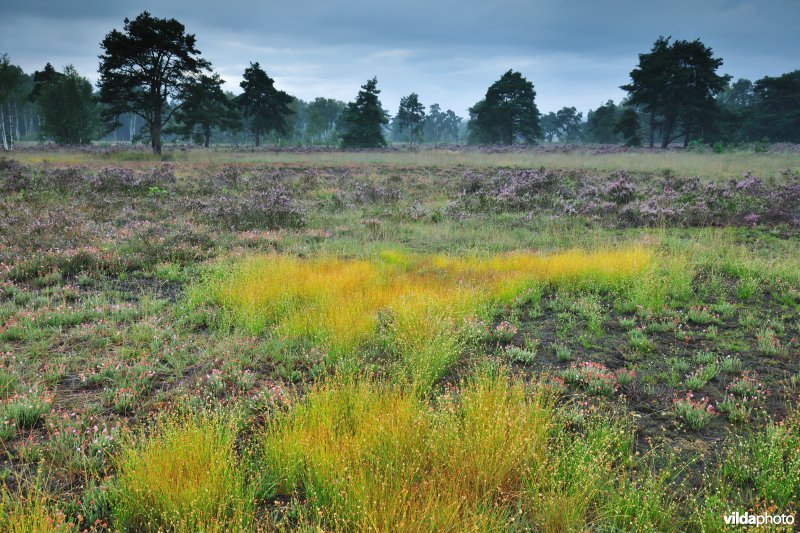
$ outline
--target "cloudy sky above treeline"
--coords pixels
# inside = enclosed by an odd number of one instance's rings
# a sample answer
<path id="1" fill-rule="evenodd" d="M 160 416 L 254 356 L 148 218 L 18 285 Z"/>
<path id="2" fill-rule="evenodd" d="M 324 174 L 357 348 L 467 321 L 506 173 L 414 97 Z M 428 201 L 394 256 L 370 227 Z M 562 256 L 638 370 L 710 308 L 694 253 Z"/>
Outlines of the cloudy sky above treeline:
<path id="1" fill-rule="evenodd" d="M 618 101 L 625 95 L 618 87 L 628 81 L 640 53 L 647 52 L 659 35 L 691 40 L 699 38 L 725 61 L 720 72 L 754 80 L 767 75 L 778 75 L 800 68 L 800 46 L 797 36 L 800 7 L 799 0 L 673 0 L 669 1 L 575 0 L 410 0 L 388 3 L 375 0 L 203 1 L 163 0 L 159 2 L 30 0 L 3 0 L 1 10 L 0 51 L 30 74 L 50 62 L 59 70 L 70 63 L 92 81 L 96 81 L 101 39 L 113 28 L 122 29 L 124 17 L 133 18 L 145 9 L 157 17 L 178 19 L 197 37 L 198 47 L 226 82 L 224 89 L 238 94 L 242 71 L 257 60 L 282 90 L 307 101 L 319 96 L 351 101 L 365 80 L 377 75 L 383 107 L 395 114 L 400 97 L 416 91 L 425 105 L 436 102 L 466 118 L 468 108 L 484 96 L 486 88 L 510 68 L 519 71 L 535 85 L 537 106 L 545 113 L 570 105 L 585 113 L 610 99 Z"/>

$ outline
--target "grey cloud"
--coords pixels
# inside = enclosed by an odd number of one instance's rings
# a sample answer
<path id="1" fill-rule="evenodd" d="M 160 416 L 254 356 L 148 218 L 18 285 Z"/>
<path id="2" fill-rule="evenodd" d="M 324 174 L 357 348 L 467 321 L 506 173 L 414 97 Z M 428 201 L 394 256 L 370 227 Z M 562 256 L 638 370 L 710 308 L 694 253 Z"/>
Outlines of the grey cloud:
<path id="1" fill-rule="evenodd" d="M 0 48 L 30 72 L 49 61 L 60 67 L 70 62 L 91 79 L 95 79 L 100 41 L 109 30 L 122 27 L 123 20 L 147 9 L 156 16 L 178 18 L 198 39 L 198 47 L 228 82 L 225 89 L 238 91 L 239 76 L 249 61 L 259 61 L 284 89 L 306 100 L 319 95 L 351 100 L 364 80 L 377 74 L 384 106 L 394 112 L 400 97 L 415 90 L 426 104 L 437 102 L 465 116 L 467 108 L 483 96 L 487 86 L 509 68 L 519 70 L 536 85 L 538 106 L 545 112 L 571 104 L 584 111 L 623 94 L 617 87 L 626 82 L 639 53 L 646 52 L 659 34 L 689 39 L 700 38 L 726 61 L 722 70 L 738 77 L 758 78 L 798 69 L 795 26 L 800 17 L 800 2 L 793 0 L 677 0 L 666 2 L 524 0 L 476 1 L 463 0 L 384 2 L 357 0 L 342 2 L 308 0 L 208 3 L 184 0 L 138 3 L 135 8 L 116 2 L 92 0 L 74 3 L 46 0 L 7 0 L 2 8 L 5 30 L 0 35 Z"/>

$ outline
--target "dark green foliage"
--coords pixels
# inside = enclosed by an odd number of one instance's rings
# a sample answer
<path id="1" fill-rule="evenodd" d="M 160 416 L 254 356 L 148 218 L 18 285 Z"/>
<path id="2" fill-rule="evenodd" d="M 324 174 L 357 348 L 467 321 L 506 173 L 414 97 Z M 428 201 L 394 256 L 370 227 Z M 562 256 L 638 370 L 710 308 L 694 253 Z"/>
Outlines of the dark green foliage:
<path id="1" fill-rule="evenodd" d="M 377 78 L 372 78 L 362 86 L 355 102 L 349 102 L 341 117 L 345 129 L 342 135 L 342 147 L 357 147 L 362 148 L 381 147 L 386 145 L 381 126 L 388 123 L 388 118 L 380 103 L 378 96 L 380 92 L 377 88 Z"/>
<path id="2" fill-rule="evenodd" d="M 796 70 L 778 77 L 771 77 L 767 76 L 757 81 L 754 87 L 754 94 L 759 103 L 755 106 L 755 120 L 756 126 L 754 135 L 758 137 L 767 137 L 772 140 L 778 140 L 787 142 L 800 143 L 800 70 Z"/>
<path id="3" fill-rule="evenodd" d="M 36 101 L 41 93 L 43 86 L 51 84 L 62 75 L 48 61 L 42 71 L 35 71 L 33 75 L 33 88 L 29 94 L 29 98 L 32 102 Z"/>
<path id="4" fill-rule="evenodd" d="M 587 116 L 586 137 L 586 141 L 591 142 L 605 144 L 613 144 L 620 141 L 620 134 L 615 129 L 621 113 L 620 109 L 616 106 L 612 100 L 608 100 L 605 104 L 592 111 L 590 110 Z"/>
<path id="5" fill-rule="evenodd" d="M 169 122 L 176 108 L 168 109 L 167 102 L 176 98 L 191 79 L 210 67 L 210 63 L 199 57 L 200 51 L 195 47 L 196 39 L 193 34 L 186 34 L 184 25 L 174 19 L 153 18 L 146 10 L 133 20 L 124 19 L 124 33 L 114 29 L 103 39 L 101 46 L 105 53 L 100 56 L 100 100 L 108 105 L 107 113 L 115 118 L 124 113 L 135 113 L 145 120 L 150 137 L 153 152 L 160 154 L 162 145 L 161 137 L 163 125 Z"/>
<path id="6" fill-rule="evenodd" d="M 249 128 L 255 136 L 255 145 L 259 147 L 261 135 L 273 132 L 284 136 L 287 132 L 287 117 L 293 113 L 289 106 L 294 99 L 286 92 L 277 90 L 274 86 L 274 80 L 267 75 L 257 62 L 251 64 L 245 71 L 240 85 L 243 91 L 238 100 L 240 108 L 243 112 L 244 116 L 249 122 Z"/>
<path id="7" fill-rule="evenodd" d="M 51 139 L 59 144 L 76 145 L 90 144 L 99 132 L 100 128 L 99 108 L 93 96 L 91 83 L 85 78 L 79 75 L 73 66 L 67 66 L 62 74 L 45 74 L 49 78 L 46 82 L 42 76 L 41 81 L 34 89 L 37 94 L 36 100 L 42 119 L 40 130 L 41 137 Z"/>
<path id="8" fill-rule="evenodd" d="M 443 142 L 454 142 L 458 140 L 460 125 L 463 119 L 457 116 L 451 109 L 443 112 L 437 103 L 431 105 L 427 116 L 424 123 L 424 132 L 426 142 L 438 143 Z"/>
<path id="9" fill-rule="evenodd" d="M 226 96 L 220 87 L 224 82 L 216 73 L 213 76 L 202 75 L 198 78 L 185 85 L 181 96 L 182 106 L 175 112 L 175 118 L 178 125 L 169 131 L 183 138 L 191 139 L 197 142 L 202 142 L 205 147 L 209 147 L 212 128 L 217 128 L 221 130 L 234 130 L 240 125 L 240 117 L 233 103 Z"/>
<path id="10" fill-rule="evenodd" d="M 563 142 L 572 143 L 580 141 L 582 130 L 582 113 L 578 112 L 575 107 L 564 107 L 556 113 L 556 118 L 559 128 L 559 139 Z"/>
<path id="11" fill-rule="evenodd" d="M 653 145 L 657 126 L 660 134 L 661 144 L 664 148 L 680 137 L 684 137 L 684 144 L 688 144 L 690 136 L 697 134 L 710 124 L 718 110 L 714 97 L 725 88 L 730 77 L 717 75 L 716 71 L 723 63 L 722 59 L 714 58 L 711 49 L 698 40 L 693 41 L 677 40 L 670 44 L 670 38 L 658 37 L 650 53 L 639 54 L 639 66 L 630 72 L 631 83 L 620 87 L 630 93 L 630 105 L 641 105 L 650 117 L 650 145 Z"/>
<path id="12" fill-rule="evenodd" d="M 337 100 L 319 97 L 307 105 L 307 115 L 306 136 L 311 143 L 322 143 L 335 142 L 337 135 L 337 128 L 340 117 L 347 104 Z"/>
<path id="13" fill-rule="evenodd" d="M 401 98 L 398 112 L 394 120 L 394 125 L 401 137 L 407 136 L 412 145 L 420 140 L 423 130 L 425 118 L 425 106 L 419 102 L 417 93 L 411 93 L 410 95 Z"/>
<path id="14" fill-rule="evenodd" d="M 541 117 L 541 126 L 543 138 L 548 142 L 553 142 L 558 137 L 559 129 L 559 125 L 557 117 L 554 112 L 550 112 Z"/>
<path id="15" fill-rule="evenodd" d="M 540 135 L 539 112 L 534 101 L 536 95 L 532 83 L 525 79 L 520 73 L 509 70 L 496 82 L 489 87 L 484 99 L 475 104 L 470 110 L 469 136 L 470 142 L 478 144 L 493 144 L 510 145 L 516 143 L 533 144 Z"/>
<path id="16" fill-rule="evenodd" d="M 635 109 L 630 107 L 625 107 L 620 114 L 612 131 L 614 133 L 622 136 L 624 140 L 625 146 L 634 147 L 641 146 L 642 142 L 640 131 L 639 115 Z"/>
<path id="17" fill-rule="evenodd" d="M 14 133 L 17 124 L 16 113 L 19 102 L 25 100 L 24 95 L 25 91 L 24 87 L 27 77 L 19 66 L 10 64 L 9 57 L 3 53 L 0 57 L 0 141 L 6 150 L 12 150 L 15 142 Z"/>

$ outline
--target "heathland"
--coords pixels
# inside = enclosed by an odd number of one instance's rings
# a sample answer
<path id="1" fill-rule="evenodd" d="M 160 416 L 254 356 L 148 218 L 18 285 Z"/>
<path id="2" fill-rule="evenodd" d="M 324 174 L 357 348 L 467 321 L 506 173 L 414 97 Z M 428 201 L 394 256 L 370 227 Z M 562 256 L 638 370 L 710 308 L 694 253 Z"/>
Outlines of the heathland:
<path id="1" fill-rule="evenodd" d="M 162 159 L 141 151 L 114 148 L 77 150 L 23 149 L 0 162 L 0 433 L 2 443 L 0 528 L 10 531 L 373 530 L 719 531 L 727 513 L 798 515 L 800 491 L 800 155 L 792 146 L 777 151 L 709 153 L 605 148 L 514 150 L 454 149 L 408 151 L 168 150 Z"/>

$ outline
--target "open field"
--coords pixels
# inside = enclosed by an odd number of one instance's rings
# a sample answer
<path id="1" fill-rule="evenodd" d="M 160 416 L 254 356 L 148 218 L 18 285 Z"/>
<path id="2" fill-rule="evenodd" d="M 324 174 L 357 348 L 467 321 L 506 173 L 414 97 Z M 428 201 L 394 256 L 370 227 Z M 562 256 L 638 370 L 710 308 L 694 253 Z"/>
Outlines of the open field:
<path id="1" fill-rule="evenodd" d="M 583 169 L 607 172 L 622 169 L 632 173 L 669 173 L 679 176 L 692 176 L 710 179 L 723 179 L 738 178 L 749 171 L 763 178 L 778 177 L 782 170 L 800 168 L 800 152 L 792 150 L 779 151 L 774 153 L 756 153 L 744 151 L 731 151 L 720 154 L 657 150 L 653 151 L 625 149 L 617 146 L 590 148 L 565 146 L 534 151 L 439 149 L 344 152 L 337 150 L 315 151 L 285 149 L 273 150 L 266 148 L 255 151 L 215 150 L 175 150 L 167 154 L 170 159 L 179 164 L 202 167 L 232 163 L 244 165 L 269 164 L 303 168 L 321 166 L 369 167 L 373 166 L 421 168 L 538 168 Z M 113 150 L 104 154 L 102 148 L 95 151 L 78 152 L 70 151 L 22 151 L 15 155 L 16 159 L 27 164 L 47 162 L 58 164 L 116 164 L 152 163 L 157 160 L 149 151 L 130 152 Z"/>
<path id="2" fill-rule="evenodd" d="M 800 507 L 800 154 L 781 154 L 453 152 L 173 152 L 165 164 L 139 152 L 31 151 L 0 161 L 0 436 L 2 440 L 0 529 L 13 531 L 366 530 L 724 531 L 727 513 L 793 515 Z"/>

